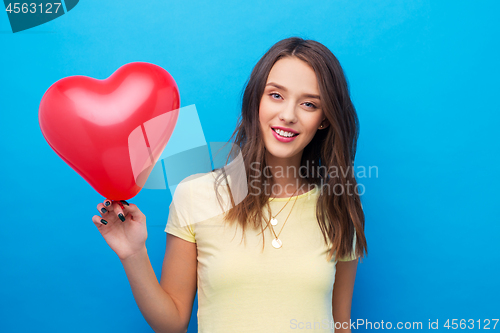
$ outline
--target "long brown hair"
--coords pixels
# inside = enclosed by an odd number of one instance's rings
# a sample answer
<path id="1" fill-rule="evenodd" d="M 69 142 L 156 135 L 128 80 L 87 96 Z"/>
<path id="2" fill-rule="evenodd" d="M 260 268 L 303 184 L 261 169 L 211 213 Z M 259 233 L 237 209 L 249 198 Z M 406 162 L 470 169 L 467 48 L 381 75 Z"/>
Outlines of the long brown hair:
<path id="1" fill-rule="evenodd" d="M 245 228 L 249 225 L 255 228 L 262 227 L 264 216 L 262 211 L 265 206 L 269 209 L 268 200 L 271 196 L 260 190 L 265 183 L 263 170 L 266 166 L 265 155 L 265 148 L 259 124 L 259 107 L 267 79 L 273 65 L 280 59 L 286 57 L 295 57 L 309 64 L 316 74 L 320 92 L 321 107 L 330 125 L 326 129 L 318 130 L 312 140 L 303 150 L 300 170 L 321 166 L 316 173 L 308 171 L 300 175 L 310 183 L 318 185 L 320 189 L 316 210 L 316 216 L 326 244 L 330 248 L 328 260 L 341 258 L 351 255 L 354 235 L 356 232 L 356 242 L 355 255 L 362 258 L 367 250 L 367 245 L 364 233 L 364 215 L 359 194 L 355 191 L 344 191 L 339 195 L 330 190 L 337 188 L 346 189 L 349 185 L 356 189 L 357 183 L 353 171 L 359 128 L 358 118 L 350 97 L 348 85 L 342 68 L 338 60 L 328 48 L 318 42 L 295 37 L 291 37 L 280 41 L 271 47 L 255 66 L 247 82 L 242 97 L 241 114 L 238 120 L 238 124 L 229 141 L 235 141 L 226 161 L 241 153 L 247 175 L 248 195 L 236 206 L 231 194 L 232 208 L 224 214 L 224 221 L 231 223 L 238 223 L 242 228 L 244 234 Z M 215 191 L 220 204 L 221 199 L 217 188 L 227 180 L 224 172 L 218 172 L 215 184 Z M 334 174 L 325 170 L 338 170 Z"/>

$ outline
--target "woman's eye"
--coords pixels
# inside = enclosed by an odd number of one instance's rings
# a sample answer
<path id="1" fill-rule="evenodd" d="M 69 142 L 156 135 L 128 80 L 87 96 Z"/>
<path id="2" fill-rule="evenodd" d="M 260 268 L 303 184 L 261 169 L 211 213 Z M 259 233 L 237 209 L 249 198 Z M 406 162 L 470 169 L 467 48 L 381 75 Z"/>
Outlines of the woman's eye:
<path id="1" fill-rule="evenodd" d="M 270 95 L 273 99 L 277 99 L 281 97 L 279 94 L 275 93 L 271 93 Z"/>
<path id="2" fill-rule="evenodd" d="M 314 108 L 315 110 L 316 106 L 317 105 L 313 105 L 315 104 L 309 102 L 305 102 L 304 105 L 308 106 L 306 107 Z"/>

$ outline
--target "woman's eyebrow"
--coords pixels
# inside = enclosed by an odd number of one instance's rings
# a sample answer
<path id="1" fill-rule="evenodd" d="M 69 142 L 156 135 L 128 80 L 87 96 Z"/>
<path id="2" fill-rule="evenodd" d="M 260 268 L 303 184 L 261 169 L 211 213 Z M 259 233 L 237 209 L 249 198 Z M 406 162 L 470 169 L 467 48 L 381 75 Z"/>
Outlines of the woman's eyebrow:
<path id="1" fill-rule="evenodd" d="M 286 92 L 289 91 L 283 86 L 273 82 L 270 82 L 265 85 L 267 86 L 273 86 Z M 303 97 L 312 98 L 320 100 L 320 96 L 315 94 L 309 94 L 305 93 L 307 94 L 302 94 Z"/>

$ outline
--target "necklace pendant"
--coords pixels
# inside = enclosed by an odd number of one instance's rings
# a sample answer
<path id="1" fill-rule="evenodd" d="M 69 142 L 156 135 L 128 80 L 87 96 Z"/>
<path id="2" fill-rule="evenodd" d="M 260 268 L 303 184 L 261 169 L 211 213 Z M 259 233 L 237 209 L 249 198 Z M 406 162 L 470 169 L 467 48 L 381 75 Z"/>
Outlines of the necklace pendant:
<path id="1" fill-rule="evenodd" d="M 278 238 L 274 238 L 276 239 L 273 239 L 272 243 L 273 247 L 277 249 L 281 248 L 282 244 L 282 241 Z"/>
<path id="2" fill-rule="evenodd" d="M 278 223 L 278 222 L 276 218 L 272 218 L 271 221 L 270 221 L 273 226 L 277 225 Z"/>

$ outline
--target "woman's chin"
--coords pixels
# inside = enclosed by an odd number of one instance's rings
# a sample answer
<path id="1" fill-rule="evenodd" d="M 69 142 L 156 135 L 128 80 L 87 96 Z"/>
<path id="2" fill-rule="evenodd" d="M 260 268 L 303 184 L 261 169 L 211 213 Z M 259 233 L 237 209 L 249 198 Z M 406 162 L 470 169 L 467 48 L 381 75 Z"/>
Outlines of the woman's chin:
<path id="1" fill-rule="evenodd" d="M 296 150 L 284 149 L 281 147 L 271 147 L 267 148 L 266 146 L 266 150 L 268 154 L 269 154 L 271 158 L 280 159 L 291 159 L 296 156 L 298 152 Z"/>

